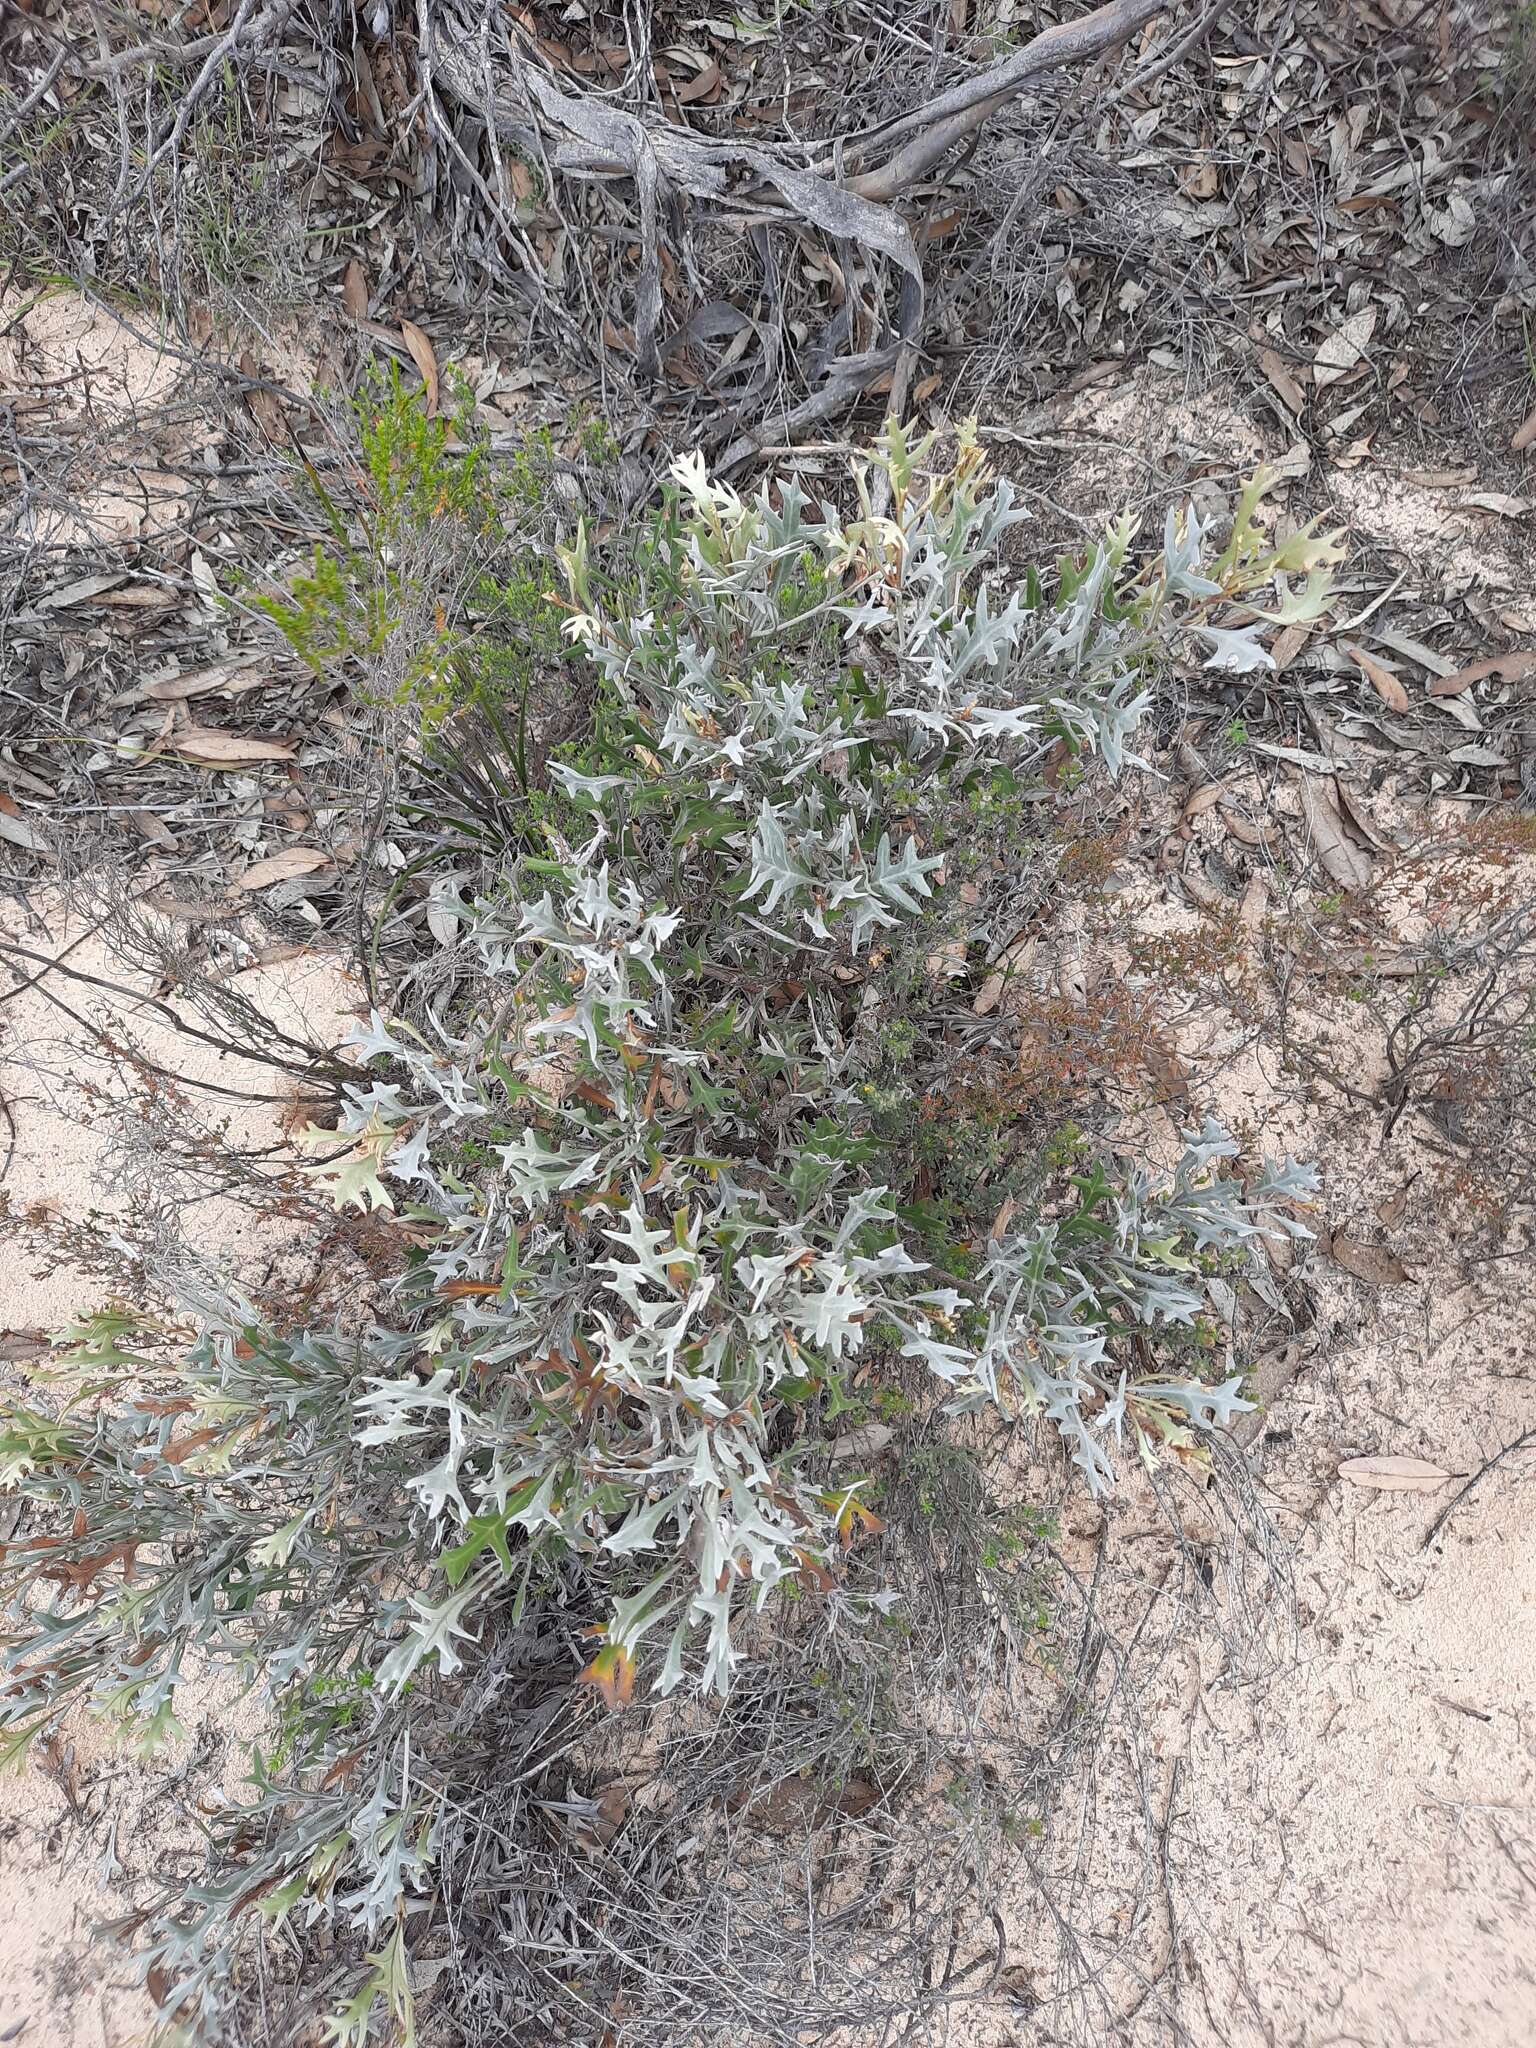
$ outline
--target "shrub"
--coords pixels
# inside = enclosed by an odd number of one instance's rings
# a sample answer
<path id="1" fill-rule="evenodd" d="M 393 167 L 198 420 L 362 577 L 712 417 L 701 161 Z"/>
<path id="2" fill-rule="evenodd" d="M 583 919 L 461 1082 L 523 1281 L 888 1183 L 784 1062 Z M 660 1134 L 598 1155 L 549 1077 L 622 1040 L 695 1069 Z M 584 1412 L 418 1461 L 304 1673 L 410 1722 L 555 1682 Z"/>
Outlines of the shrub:
<path id="1" fill-rule="evenodd" d="M 744 499 L 683 461 L 637 578 L 606 578 L 581 528 L 563 551 L 571 657 L 596 677 L 591 729 L 553 754 L 484 893 L 450 900 L 465 993 L 415 1026 L 374 1014 L 351 1048 L 369 1077 L 344 1089 L 336 1129 L 309 1128 L 310 1175 L 342 1204 L 394 1213 L 415 1248 L 395 1289 L 360 1328 L 282 1329 L 231 1297 L 153 1325 L 114 1313 L 83 1323 L 56 1369 L 62 1396 L 14 1405 L 0 1447 L 5 1477 L 51 1518 L 4 1553 L 14 1604 L 2 1714 L 17 1754 L 78 1701 L 118 1717 L 147 1747 L 175 1732 L 176 1692 L 195 1662 L 230 1667 L 273 1703 L 274 1734 L 205 1881 L 169 1898 L 146 1953 L 166 2013 L 191 2036 L 216 2037 L 229 2012 L 228 1972 L 247 1910 L 346 1929 L 367 1952 L 327 2038 L 360 2045 L 377 2023 L 412 2038 L 412 1915 L 454 1837 L 452 1703 L 516 1642 L 525 1668 L 580 1676 L 615 1705 L 639 1687 L 727 1696 L 755 1627 L 807 1599 L 833 1603 L 851 1634 L 900 1613 L 900 1587 L 844 1591 L 850 1554 L 880 1525 L 869 1477 L 827 1451 L 871 1387 L 930 1411 L 1046 1418 L 1092 1492 L 1112 1485 L 1114 1445 L 1198 1459 L 1202 1437 L 1244 1406 L 1238 1369 L 1205 1375 L 1215 1278 L 1247 1263 L 1260 1232 L 1293 1232 L 1313 1176 L 1288 1162 L 1228 1179 L 1234 1144 L 1208 1124 L 1164 1175 L 1067 1143 L 1043 1164 L 1037 1201 L 988 1236 L 969 1212 L 918 1197 L 899 1106 L 926 1093 L 950 995 L 928 966 L 940 944 L 970 946 L 985 890 L 956 901 L 955 872 L 1004 879 L 1025 827 L 1017 798 L 1060 744 L 1120 770 L 1162 663 L 1191 646 L 1219 667 L 1263 664 L 1253 594 L 1279 580 L 1278 619 L 1317 609 L 1330 550 L 1305 534 L 1269 550 L 1252 520 L 1265 479 L 1249 488 L 1225 552 L 1205 564 L 1198 520 L 1170 518 L 1159 553 L 1135 567 L 1129 522 L 1084 556 L 1001 594 L 993 558 L 1019 513 L 965 435 L 939 475 L 894 431 L 878 451 L 890 512 L 878 513 L 864 472 L 850 521 L 823 515 L 789 482 Z"/>

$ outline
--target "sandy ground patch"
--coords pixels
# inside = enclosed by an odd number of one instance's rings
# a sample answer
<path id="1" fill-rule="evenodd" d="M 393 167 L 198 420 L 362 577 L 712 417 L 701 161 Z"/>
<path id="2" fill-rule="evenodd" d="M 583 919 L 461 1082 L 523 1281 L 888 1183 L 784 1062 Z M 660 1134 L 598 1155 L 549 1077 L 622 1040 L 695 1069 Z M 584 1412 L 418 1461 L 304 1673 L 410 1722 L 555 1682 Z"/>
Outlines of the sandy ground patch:
<path id="1" fill-rule="evenodd" d="M 192 1682 L 178 1706 L 192 1740 L 184 1750 L 142 1766 L 109 1731 L 85 1715 L 74 1716 L 62 1741 L 25 1774 L 0 1777 L 0 2037 L 33 2048 L 133 2048 L 146 2039 L 153 2012 L 123 1949 L 96 1929 L 131 1910 L 144 1879 L 199 1868 L 198 1803 L 238 1798 L 247 1755 L 230 1730 L 240 1725 L 227 1689 Z M 26 1356 L 37 1334 L 53 1332 L 110 1297 L 112 1287 L 68 1230 L 89 1218 L 106 1233 L 126 1223 L 136 1195 L 122 1174 L 127 1107 L 142 1084 L 142 1072 L 62 1013 L 37 986 L 12 994 L 0 1010 L 0 1095 L 6 1111 L 4 1197 L 8 1213 L 0 1228 L 0 1327 L 11 1357 Z M 38 922 L 12 903 L 0 908 L 0 931 L 86 975 L 128 983 L 120 996 L 62 979 L 46 984 L 123 1047 L 183 1080 L 185 1097 L 229 1146 L 260 1150 L 283 1144 L 286 1103 L 200 1095 L 197 1082 L 266 1096 L 274 1085 L 269 1071 L 184 1038 L 149 1004 L 146 978 L 124 972 L 110 945 L 52 900 Z M 260 1287 L 293 1251 L 293 1226 L 217 1193 L 195 1197 L 177 1220 L 181 1246 L 208 1276 Z M 359 996 L 330 956 L 306 952 L 237 977 L 242 992 L 286 1029 L 334 1044 Z M 0 1500 L 0 1532 L 11 1509 Z"/>

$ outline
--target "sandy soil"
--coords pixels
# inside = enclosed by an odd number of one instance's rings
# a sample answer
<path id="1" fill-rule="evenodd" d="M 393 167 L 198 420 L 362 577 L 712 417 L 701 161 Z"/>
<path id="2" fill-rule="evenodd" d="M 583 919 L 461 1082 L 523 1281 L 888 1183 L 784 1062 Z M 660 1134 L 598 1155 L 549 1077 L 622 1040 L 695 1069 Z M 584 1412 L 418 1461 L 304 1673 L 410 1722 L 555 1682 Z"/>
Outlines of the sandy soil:
<path id="1" fill-rule="evenodd" d="M 145 1878 L 199 1867 L 196 1810 L 238 1796 L 246 1757 L 231 1737 L 230 1699 L 216 1689 L 192 1684 L 181 1697 L 191 1741 L 186 1752 L 143 1767 L 90 1717 L 76 1715 L 63 1742 L 26 1774 L 0 1777 L 0 2041 L 17 2040 L 29 2048 L 129 2048 L 148 2036 L 153 2011 L 122 1948 L 96 1932 L 99 1923 L 130 1911 Z M 122 1180 L 123 1118 L 143 1083 L 131 1060 L 105 1054 L 97 1036 L 62 1015 L 35 987 L 12 997 L 0 1011 L 0 1094 L 11 1122 L 0 1231 L 0 1339 L 8 1362 L 38 1354 L 38 1339 L 109 1299 L 114 1289 L 71 1226 L 94 1218 L 92 1236 L 120 1222 L 134 1197 Z M 56 903 L 43 899 L 40 920 L 0 907 L 0 931 L 86 975 L 128 983 L 124 997 L 61 982 L 57 991 L 121 1045 L 182 1078 L 188 1112 L 210 1119 L 229 1145 L 260 1146 L 282 1142 L 285 1101 L 238 1102 L 199 1094 L 199 1081 L 266 1095 L 273 1083 L 265 1069 L 190 1042 L 138 999 L 146 978 L 126 976 L 107 945 Z M 216 1194 L 194 1201 L 178 1220 L 191 1244 L 162 1243 L 168 1261 L 193 1248 L 204 1271 L 261 1287 L 292 1253 L 292 1224 L 258 1221 L 235 1200 Z M 335 1043 L 358 992 L 325 954 L 302 952 L 237 976 L 240 990 L 286 1029 Z"/>
<path id="2" fill-rule="evenodd" d="M 1294 1568 L 1296 1634 L 1280 1661 L 1246 1669 L 1214 1627 L 1196 1631 L 1150 1680 L 1138 1711 L 1061 1804 L 1068 1827 L 1092 1790 L 1098 1812 L 1073 1905 L 1101 1983 L 1079 2006 L 1082 2038 L 1232 2048 L 1514 2048 L 1536 2038 L 1536 1542 L 1527 1489 L 1536 1473 L 1536 1320 L 1530 1243 L 1505 1239 L 1498 1259 L 1458 1231 L 1411 1118 L 1386 1137 L 1379 1110 L 1285 1073 L 1274 1046 L 1208 988 L 1169 1028 L 1191 1101 L 1243 1135 L 1248 1156 L 1284 1149 L 1324 1164 L 1316 1241 L 1291 1274 L 1312 1303 L 1312 1320 L 1257 1375 L 1267 1406 L 1241 1428 L 1260 1501 Z M 1027 2016 L 1052 1981 L 1034 1891 L 1022 1884 L 1001 1902 L 1017 1964 L 1004 1977 L 1005 1994 L 956 2017 L 951 2038 L 961 2048 L 1006 2048 L 1038 2037 Z M 1365 1094 L 1384 1074 L 1379 1032 L 1339 993 L 1310 995 L 1304 1007 L 1342 1082 Z M 1133 1583 L 1157 1585 L 1158 1521 L 1134 1490 L 1086 1529 L 1142 1559 Z M 1118 927 L 1168 940 L 1198 932 L 1201 913 L 1130 875 Z M 1440 1469 L 1421 1491 L 1380 1491 L 1339 1475 L 1341 1461 L 1379 1455 L 1414 1458 Z M 1385 1285 L 1354 1278 L 1330 1257 L 1331 1234 L 1341 1228 L 1382 1247 L 1397 1266 Z M 1148 1901 L 1132 1883 L 1145 1792 L 1160 1870 Z M 1079 982 L 1095 975 L 1095 942 L 1081 933 L 1067 943 Z M 1061 960 L 1031 963 L 1037 986 L 1062 985 Z M 1528 862 L 1513 878 L 1517 897 L 1536 896 L 1536 871 Z"/>
<path id="3" fill-rule="evenodd" d="M 1306 2048 L 1323 2041 L 1367 2041 L 1374 2048 L 1511 2048 L 1536 2036 L 1536 1540 L 1527 1505 L 1536 1439 L 1486 1475 L 1458 1505 L 1458 1488 L 1532 1427 L 1536 1310 L 1529 1297 L 1530 1256 L 1467 1271 L 1423 1182 L 1424 1156 L 1411 1129 L 1383 1141 L 1369 1112 L 1325 1122 L 1311 1149 L 1329 1164 L 1324 1228 L 1360 1227 L 1401 1252 L 1409 1278 L 1377 1289 L 1338 1271 L 1320 1246 L 1303 1273 L 1316 1298 L 1308 1356 L 1269 1409 L 1252 1453 L 1268 1510 L 1294 1549 L 1299 1637 L 1295 1666 L 1260 1686 L 1245 1686 L 1205 1653 L 1156 1733 L 1163 1761 L 1179 1768 L 1169 1833 L 1177 1950 L 1169 1956 L 1170 1990 L 1195 2040 Z M 1424 1492 L 1380 1492 L 1339 1477 L 1339 1461 L 1375 1453 L 1423 1459 L 1452 1476 Z"/>

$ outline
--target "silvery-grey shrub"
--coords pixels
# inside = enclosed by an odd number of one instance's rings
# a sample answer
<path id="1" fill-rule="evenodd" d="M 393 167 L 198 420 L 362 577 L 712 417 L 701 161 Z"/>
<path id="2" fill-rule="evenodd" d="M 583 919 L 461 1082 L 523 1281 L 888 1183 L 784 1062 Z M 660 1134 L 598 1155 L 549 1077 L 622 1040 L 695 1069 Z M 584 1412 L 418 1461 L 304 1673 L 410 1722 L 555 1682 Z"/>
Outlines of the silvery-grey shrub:
<path id="1" fill-rule="evenodd" d="M 16 1754 L 83 1701 L 151 1744 L 170 1733 L 190 1660 L 228 1664 L 278 1703 L 281 1733 L 259 1782 L 260 1843 L 182 1894 L 149 1951 L 171 2015 L 191 2036 L 219 2031 L 224 1965 L 241 1908 L 357 1929 L 370 1957 L 330 2039 L 361 2044 L 376 2019 L 411 2027 L 405 1917 L 433 1864 L 439 1819 L 413 1774 L 411 1717 L 474 1659 L 488 1635 L 581 1583 L 601 1599 L 588 1673 L 609 1693 L 730 1690 L 743 1617 L 787 1586 L 825 1588 L 869 1508 L 861 1477 L 815 1477 L 794 1418 L 861 1361 L 915 1360 L 949 1408 L 1045 1419 L 1093 1493 L 1113 1487 L 1117 1460 L 1191 1448 L 1245 1405 L 1237 1368 L 1216 1380 L 1133 1368 L 1127 1339 L 1192 1328 L 1212 1307 L 1211 1284 L 1266 1233 L 1294 1233 L 1314 1177 L 1289 1161 L 1228 1178 L 1234 1143 L 1208 1123 L 1168 1172 L 1099 1173 L 1075 1209 L 1016 1219 L 963 1281 L 937 1272 L 901 1189 L 870 1173 L 868 1062 L 859 1009 L 941 905 L 964 826 L 953 792 L 992 772 L 1021 785 L 1061 741 L 1123 773 L 1159 672 L 1176 657 L 1239 670 L 1266 664 L 1260 625 L 1316 615 L 1332 550 L 1306 533 L 1270 548 L 1254 518 L 1267 478 L 1245 492 L 1226 548 L 1211 558 L 1196 515 L 1170 516 L 1160 551 L 1138 561 L 1129 520 L 1054 578 L 1003 570 L 998 550 L 1026 517 L 964 434 L 946 471 L 889 432 L 844 521 L 783 480 L 744 499 L 688 459 L 639 588 L 607 585 L 581 531 L 564 555 L 571 658 L 596 672 L 592 734 L 555 756 L 523 850 L 475 899 L 437 897 L 484 997 L 411 1027 L 375 1011 L 350 1048 L 371 1077 L 347 1090 L 337 1130 L 310 1129 L 311 1175 L 342 1204 L 396 1211 L 420 1248 L 389 1309 L 363 1332 L 275 1329 L 234 1297 L 194 1304 L 196 1331 L 163 1323 L 149 1355 L 129 1314 L 88 1319 L 64 1363 L 69 1395 L 12 1403 L 0 1439 L 4 1479 L 56 1513 L 49 1536 L 10 1546 L 3 1567 L 16 1598 L 0 1717 Z"/>

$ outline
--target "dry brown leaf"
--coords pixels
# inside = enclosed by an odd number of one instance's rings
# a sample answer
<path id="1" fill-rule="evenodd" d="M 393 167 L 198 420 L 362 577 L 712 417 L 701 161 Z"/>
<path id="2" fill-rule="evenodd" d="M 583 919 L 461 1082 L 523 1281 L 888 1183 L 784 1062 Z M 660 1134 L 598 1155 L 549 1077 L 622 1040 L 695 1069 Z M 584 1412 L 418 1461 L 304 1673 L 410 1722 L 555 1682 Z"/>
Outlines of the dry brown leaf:
<path id="1" fill-rule="evenodd" d="M 674 87 L 675 96 L 680 104 L 691 104 L 706 98 L 721 85 L 722 75 L 719 64 L 712 59 L 688 81 Z"/>
<path id="2" fill-rule="evenodd" d="M 973 1004 L 973 1014 L 985 1017 L 995 1011 L 1011 979 L 1023 972 L 1035 950 L 1036 941 L 1025 932 L 1020 932 L 1006 947 L 992 971 L 988 974 Z"/>
<path id="3" fill-rule="evenodd" d="M 369 295 L 364 269 L 358 258 L 351 258 L 345 266 L 342 282 L 342 299 L 346 312 L 355 320 L 364 320 L 368 317 Z"/>
<path id="4" fill-rule="evenodd" d="M 1354 644 L 1345 644 L 1344 651 L 1358 666 L 1382 701 L 1394 712 L 1406 713 L 1410 707 L 1407 692 L 1392 670 Z"/>
<path id="5" fill-rule="evenodd" d="M 294 759 L 296 751 L 292 745 L 191 725 L 169 739 L 170 749 L 199 764 L 221 767 L 234 767 Z"/>
<path id="6" fill-rule="evenodd" d="M 1288 166 L 1299 176 L 1306 177 L 1310 176 L 1314 153 L 1303 136 L 1292 133 L 1285 137 L 1281 148 Z"/>
<path id="7" fill-rule="evenodd" d="M 1405 1456 L 1380 1455 L 1346 1459 L 1337 1467 L 1339 1476 L 1354 1484 L 1380 1490 L 1434 1492 L 1446 1484 L 1453 1475 L 1425 1460 Z"/>
<path id="8" fill-rule="evenodd" d="M 177 676 L 164 678 L 133 694 L 156 702 L 173 703 L 223 688 L 236 687 L 247 689 L 260 686 L 251 682 L 237 684 L 236 680 L 248 664 L 242 660 L 208 665 Z"/>
<path id="9" fill-rule="evenodd" d="M 1318 858 L 1331 879 L 1348 891 L 1364 888 L 1371 879 L 1372 865 L 1367 854 L 1355 845 L 1347 834 L 1341 814 L 1325 785 L 1316 778 L 1304 775 L 1300 780 L 1300 792 L 1303 810 Z"/>
<path id="10" fill-rule="evenodd" d="M 1193 793 L 1184 806 L 1183 816 L 1186 822 L 1198 817 L 1217 805 L 1228 792 L 1229 786 L 1225 781 L 1215 781 L 1207 784 Z"/>
<path id="11" fill-rule="evenodd" d="M 50 1340 L 44 1332 L 27 1330 L 7 1330 L 0 1334 L 0 1360 L 12 1363 L 29 1363 L 39 1358 L 48 1356 L 52 1348 Z"/>
<path id="12" fill-rule="evenodd" d="M 1226 804 L 1222 804 L 1220 811 L 1222 821 L 1229 834 L 1244 846 L 1273 852 L 1277 844 L 1276 834 L 1266 826 L 1256 824 Z"/>
<path id="13" fill-rule="evenodd" d="M 1330 1255 L 1336 1265 L 1370 1285 L 1380 1287 L 1404 1284 L 1411 1277 L 1402 1262 L 1386 1246 L 1369 1244 L 1355 1237 L 1346 1228 L 1333 1233 Z"/>
<path id="14" fill-rule="evenodd" d="M 244 391 L 244 401 L 249 412 L 268 439 L 279 442 L 288 438 L 286 409 L 276 394 L 268 390 L 253 388 Z M 262 374 L 255 359 L 248 350 L 242 350 L 239 359 L 239 368 L 243 376 L 254 381 L 260 381 Z"/>
<path id="15" fill-rule="evenodd" d="M 1392 1230 L 1400 1225 L 1407 1210 L 1411 1187 L 1405 1187 L 1390 1197 L 1384 1198 L 1376 1204 L 1375 1213 L 1382 1226 Z"/>
<path id="16" fill-rule="evenodd" d="M 179 843 L 163 819 L 147 809 L 132 809 L 127 814 L 130 821 L 148 841 L 170 851 L 178 850 Z"/>
<path id="17" fill-rule="evenodd" d="M 878 1786 L 871 1779 L 855 1776 L 846 1780 L 836 1802 L 837 1812 L 845 1818 L 858 1819 L 878 1803 L 881 1796 Z"/>
<path id="18" fill-rule="evenodd" d="M 1292 416 L 1299 416 L 1303 409 L 1305 400 L 1302 388 L 1276 352 L 1266 348 L 1260 352 L 1259 361 L 1267 379 Z"/>
<path id="19" fill-rule="evenodd" d="M 1249 878 L 1239 906 L 1239 919 L 1246 929 L 1253 931 L 1261 927 L 1267 914 L 1268 904 L 1268 888 L 1262 873 L 1255 871 Z"/>
<path id="20" fill-rule="evenodd" d="M 1313 629 L 1310 622 L 1292 624 L 1284 628 L 1276 638 L 1270 651 L 1274 672 L 1283 673 L 1295 659 L 1311 635 Z"/>
<path id="21" fill-rule="evenodd" d="M 1319 389 L 1334 383 L 1354 369 L 1363 359 L 1375 330 L 1378 314 L 1373 305 L 1350 316 L 1331 334 L 1327 336 L 1317 350 L 1314 363 L 1314 380 Z"/>
<path id="22" fill-rule="evenodd" d="M 243 893 L 259 890 L 277 883 L 313 873 L 329 865 L 329 855 L 312 847 L 294 846 L 251 864 L 230 885 L 232 890 Z"/>
<path id="23" fill-rule="evenodd" d="M 423 330 L 413 321 L 401 319 L 400 332 L 423 379 L 426 392 L 426 417 L 436 417 L 440 400 L 440 384 L 438 366 L 432 344 Z"/>
<path id="24" fill-rule="evenodd" d="M 853 1459 L 870 1460 L 877 1456 L 891 1442 L 894 1432 L 889 1425 L 876 1422 L 864 1424 L 836 1438 L 829 1454 L 829 1463 L 836 1464 Z"/>
<path id="25" fill-rule="evenodd" d="M 255 971 L 259 968 L 282 964 L 310 956 L 314 949 L 300 942 L 283 942 L 255 948 L 248 964 L 236 970 L 237 974 Z"/>
<path id="26" fill-rule="evenodd" d="M 1536 409 L 1533 409 L 1516 431 L 1511 441 L 1511 452 L 1521 453 L 1536 444 Z"/>
<path id="27" fill-rule="evenodd" d="M 1536 676 L 1536 650 L 1512 650 L 1506 653 L 1487 657 L 1447 676 L 1432 678 L 1427 687 L 1428 695 L 1435 697 L 1455 697 L 1484 678 L 1495 677 L 1510 684 Z"/>
<path id="28" fill-rule="evenodd" d="M 1371 849 L 1384 852 L 1391 850 L 1392 842 L 1381 833 L 1367 808 L 1354 796 L 1345 782 L 1336 778 L 1334 788 L 1340 815 L 1347 829 L 1352 830 L 1358 840 Z"/>

